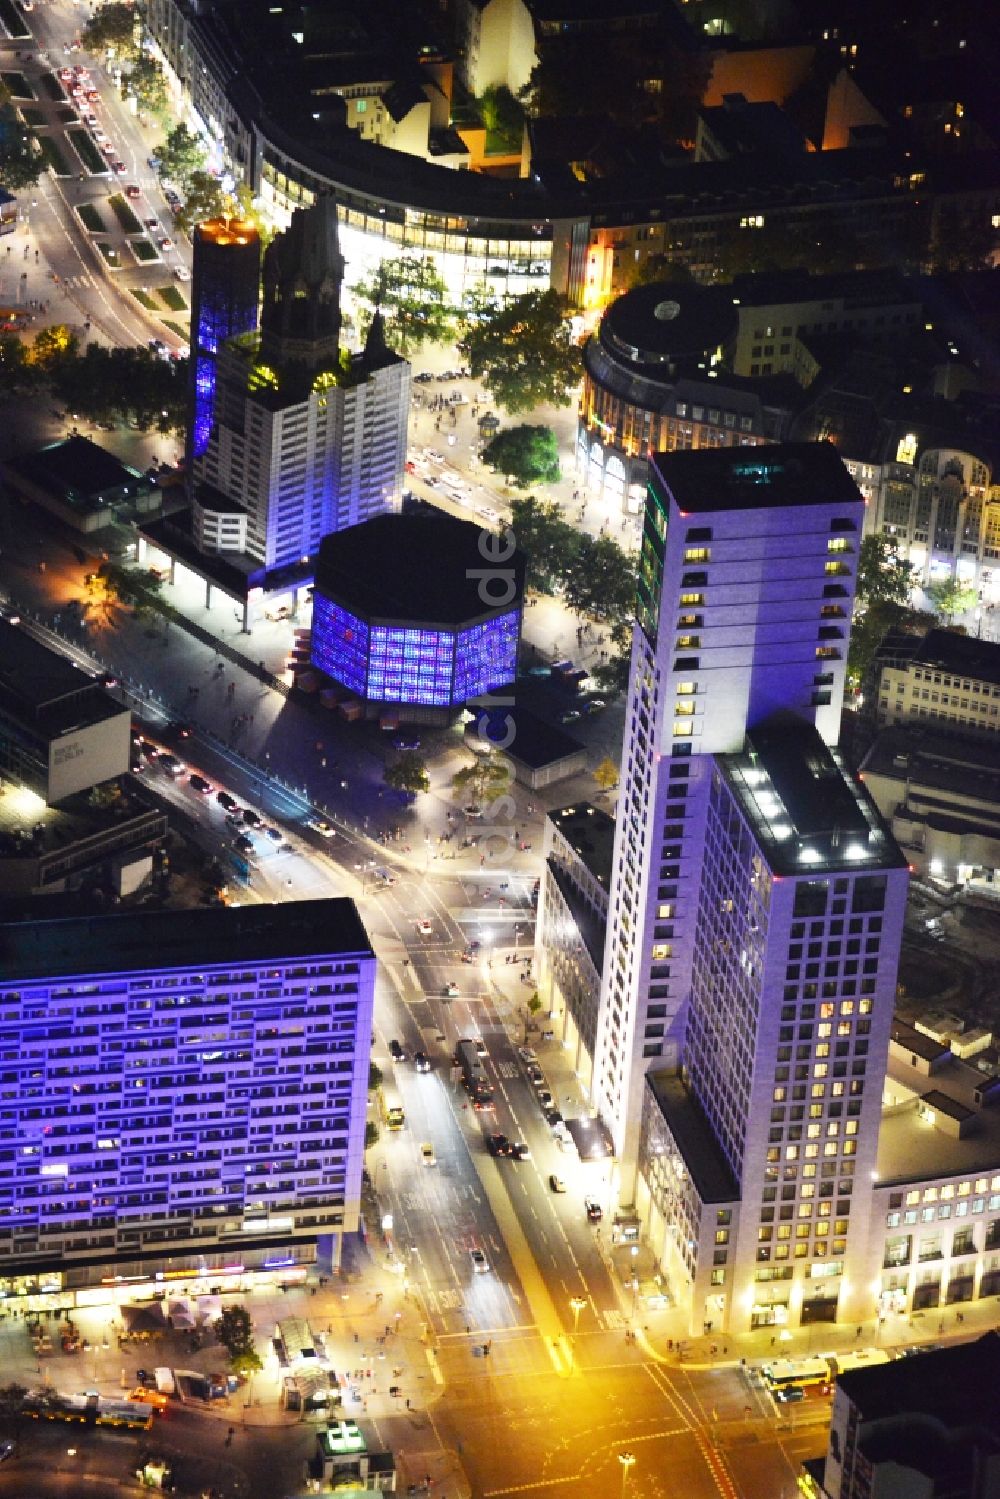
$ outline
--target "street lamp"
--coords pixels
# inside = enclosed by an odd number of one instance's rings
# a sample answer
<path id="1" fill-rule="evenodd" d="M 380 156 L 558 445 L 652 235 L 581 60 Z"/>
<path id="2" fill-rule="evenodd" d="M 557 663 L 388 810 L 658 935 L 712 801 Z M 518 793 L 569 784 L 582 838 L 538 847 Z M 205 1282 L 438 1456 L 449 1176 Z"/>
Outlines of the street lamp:
<path id="1" fill-rule="evenodd" d="M 621 1466 L 622 1472 L 622 1499 L 625 1499 L 627 1488 L 629 1471 L 636 1461 L 635 1455 L 629 1451 L 625 1451 L 618 1453 L 618 1460 Z"/>

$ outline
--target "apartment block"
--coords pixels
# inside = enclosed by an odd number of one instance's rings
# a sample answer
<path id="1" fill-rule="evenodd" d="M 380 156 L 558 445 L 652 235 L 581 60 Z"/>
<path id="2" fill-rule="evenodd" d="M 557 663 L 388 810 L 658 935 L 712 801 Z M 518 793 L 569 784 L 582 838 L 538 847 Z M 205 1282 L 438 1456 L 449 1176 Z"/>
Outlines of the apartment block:
<path id="1" fill-rule="evenodd" d="M 0 1272 L 9 1284 L 38 1283 L 69 1289 L 107 1284 L 108 1274 L 128 1280 L 266 1267 L 275 1260 L 338 1263 L 342 1236 L 356 1230 L 359 1214 L 375 960 L 353 903 L 343 899 L 173 912 L 148 909 L 89 917 L 58 898 L 0 914 Z"/>

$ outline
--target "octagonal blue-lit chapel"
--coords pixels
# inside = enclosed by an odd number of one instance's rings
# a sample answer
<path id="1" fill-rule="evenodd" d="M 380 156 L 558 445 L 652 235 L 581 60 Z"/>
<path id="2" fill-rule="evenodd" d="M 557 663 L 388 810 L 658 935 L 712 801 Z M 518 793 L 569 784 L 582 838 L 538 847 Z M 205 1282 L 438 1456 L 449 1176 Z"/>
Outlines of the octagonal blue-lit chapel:
<path id="1" fill-rule="evenodd" d="M 369 703 L 451 710 L 515 681 L 522 616 L 525 561 L 521 552 L 508 554 L 503 540 L 484 528 L 444 515 L 382 515 L 323 539 L 316 567 L 311 654 L 314 666 Z"/>

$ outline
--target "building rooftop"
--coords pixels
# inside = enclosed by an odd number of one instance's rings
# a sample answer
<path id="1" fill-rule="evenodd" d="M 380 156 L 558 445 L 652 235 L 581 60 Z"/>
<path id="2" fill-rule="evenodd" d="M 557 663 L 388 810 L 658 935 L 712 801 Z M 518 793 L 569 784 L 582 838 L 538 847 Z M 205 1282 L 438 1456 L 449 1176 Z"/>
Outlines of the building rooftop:
<path id="1" fill-rule="evenodd" d="M 770 508 L 840 503 L 853 507 L 862 504 L 862 498 L 834 446 L 828 442 L 775 444 L 752 450 L 741 447 L 710 450 L 665 452 L 653 455 L 651 463 L 683 514 L 707 514 L 722 510 Z"/>
<path id="2" fill-rule="evenodd" d="M 992 1330 L 973 1342 L 941 1347 L 926 1353 L 843 1373 L 837 1381 L 866 1424 L 895 1418 L 927 1415 L 946 1429 L 968 1430 L 976 1428 L 992 1437 L 994 1446 L 1000 1451 L 1000 1404 L 997 1400 L 997 1389 L 1000 1384 L 1000 1334 Z M 900 1454 L 900 1461 L 906 1462 L 905 1447 Z"/>
<path id="3" fill-rule="evenodd" d="M 454 628 L 519 607 L 523 597 L 525 557 L 518 551 L 502 562 L 495 560 L 505 549 L 480 546 L 483 537 L 492 535 L 482 527 L 441 513 L 381 515 L 322 538 L 315 570 L 315 590 L 368 619 Z M 502 581 L 489 584 L 489 572 L 500 573 L 513 569 L 516 592 L 510 602 L 499 603 L 506 593 Z"/>
<path id="4" fill-rule="evenodd" d="M 669 365 L 680 359 L 709 355 L 734 339 L 738 325 L 738 315 L 731 287 L 702 286 L 691 281 L 681 282 L 662 281 L 633 289 L 611 303 L 601 321 L 600 340 L 618 356 L 640 365 Z"/>
<path id="5" fill-rule="evenodd" d="M 984 808 L 1000 808 L 1000 777 L 995 744 L 982 738 L 929 730 L 921 724 L 895 724 L 880 732 L 862 763 L 862 773 L 894 778 L 918 791 L 920 803 L 926 803 L 925 791 L 939 791 L 943 794 L 940 806 L 954 816 L 967 815 L 973 819 L 982 817 Z"/>
<path id="6" fill-rule="evenodd" d="M 777 874 L 801 876 L 848 868 L 860 871 L 906 867 L 906 861 L 863 786 L 850 776 L 837 754 L 823 740 L 814 726 L 792 714 L 781 712 L 750 730 L 743 753 L 717 756 L 717 763 Z"/>
<path id="7" fill-rule="evenodd" d="M 605 811 L 586 801 L 566 807 L 550 811 L 548 816 L 560 833 L 573 848 L 583 865 L 605 890 L 610 889 L 616 821 Z"/>
<path id="8" fill-rule="evenodd" d="M 126 491 L 132 499 L 140 492 L 149 492 L 153 487 L 148 479 L 123 464 L 113 455 L 85 436 L 73 436 L 34 452 L 7 460 L 6 467 L 14 473 L 54 495 L 73 507 L 89 508 L 110 492 Z"/>
<path id="9" fill-rule="evenodd" d="M 978 1172 L 995 1172 L 1000 1161 L 1000 1110 L 997 1106 L 995 1081 L 973 1064 L 952 1056 L 936 1067 L 932 1075 L 912 1065 L 894 1048 L 890 1054 L 886 1077 L 886 1096 L 904 1099 L 883 1110 L 878 1139 L 877 1170 L 879 1188 Z M 940 1129 L 934 1121 L 939 1116 L 966 1127 L 961 1136 Z M 913 1053 L 927 1061 L 916 1047 Z"/>
<path id="10" fill-rule="evenodd" d="M 676 1072 L 652 1071 L 646 1073 L 646 1082 L 667 1125 L 683 1156 L 701 1201 L 707 1204 L 739 1201 L 739 1187 L 699 1105 Z"/>
<path id="11" fill-rule="evenodd" d="M 85 672 L 29 635 L 19 626 L 0 619 L 0 711 L 35 734 L 51 739 L 129 712 L 124 706 Z"/>
<path id="12" fill-rule="evenodd" d="M 476 723 L 471 726 L 474 732 L 480 726 L 479 738 L 504 746 L 503 753 L 532 770 L 538 770 L 580 753 L 584 747 L 581 742 L 562 729 L 547 722 L 529 710 L 515 703 L 509 707 L 497 707 L 477 716 Z M 513 721 L 515 736 L 509 745 L 505 743 L 508 736 L 508 713 Z"/>
<path id="13" fill-rule="evenodd" d="M 139 972 L 155 968 L 185 968 L 288 959 L 324 954 L 372 957 L 370 942 L 353 901 L 345 898 L 177 911 L 145 909 L 93 917 L 59 914 L 75 907 L 54 896 L 43 903 L 0 905 L 0 973 L 6 983 L 72 975 Z"/>
<path id="14" fill-rule="evenodd" d="M 913 657 L 913 664 L 932 668 L 1000 685 L 1000 644 L 941 629 L 931 629 L 921 641 Z"/>

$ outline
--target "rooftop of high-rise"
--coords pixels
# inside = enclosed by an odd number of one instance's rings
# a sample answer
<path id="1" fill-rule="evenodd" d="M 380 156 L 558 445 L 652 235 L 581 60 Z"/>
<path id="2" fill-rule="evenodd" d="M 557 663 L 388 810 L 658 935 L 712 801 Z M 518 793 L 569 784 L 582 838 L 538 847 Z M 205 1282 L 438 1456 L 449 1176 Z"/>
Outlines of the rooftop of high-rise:
<path id="1" fill-rule="evenodd" d="M 775 874 L 805 876 L 848 869 L 875 870 L 906 867 L 907 862 L 862 784 L 849 774 L 836 752 L 827 745 L 813 725 L 789 712 L 776 714 L 748 732 L 743 752 L 717 756 L 717 764 L 754 831 Z"/>
<path id="2" fill-rule="evenodd" d="M 652 468 L 670 492 L 682 514 L 703 514 L 721 511 L 837 504 L 860 505 L 863 500 L 834 446 L 828 442 L 775 444 L 753 449 L 740 447 L 709 450 L 664 452 L 653 455 Z"/>
<path id="3" fill-rule="evenodd" d="M 70 975 L 93 975 L 300 958 L 324 953 L 372 957 L 370 941 L 352 900 L 341 898 L 177 911 L 148 909 L 120 911 L 98 916 L 77 914 L 75 902 L 56 898 L 0 905 L 0 974 L 6 983 Z"/>

